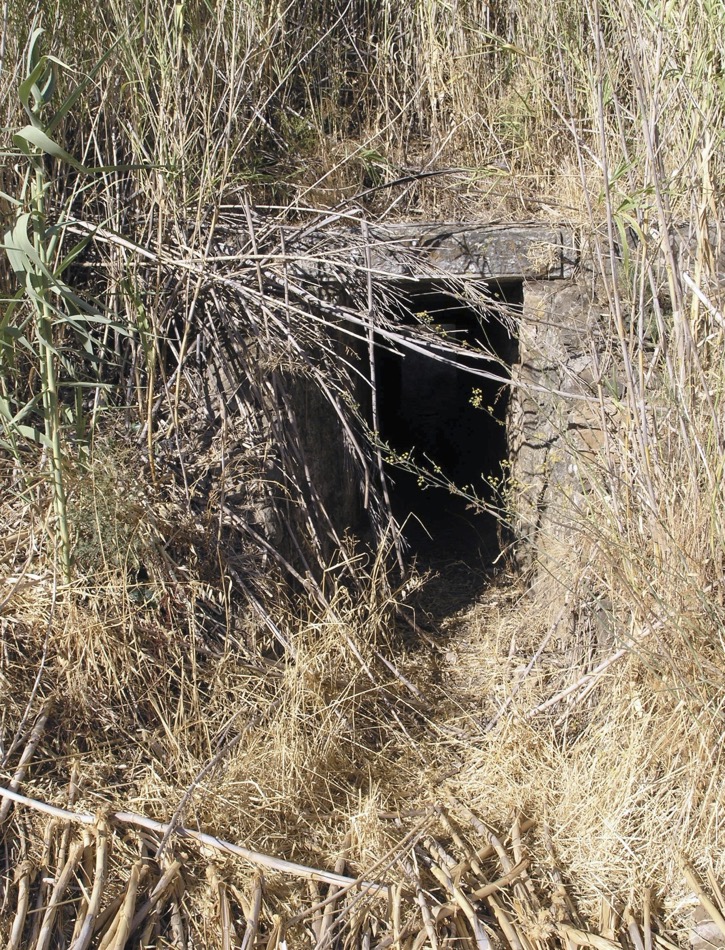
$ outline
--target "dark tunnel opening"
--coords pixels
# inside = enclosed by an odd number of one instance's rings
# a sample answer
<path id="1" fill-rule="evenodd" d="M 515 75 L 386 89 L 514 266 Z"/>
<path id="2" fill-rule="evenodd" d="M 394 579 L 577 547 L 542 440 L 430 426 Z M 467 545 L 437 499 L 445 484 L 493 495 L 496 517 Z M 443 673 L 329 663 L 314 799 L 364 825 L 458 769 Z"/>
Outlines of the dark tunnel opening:
<path id="1" fill-rule="evenodd" d="M 422 323 L 431 323 L 473 352 L 484 350 L 498 358 L 486 364 L 464 357 L 456 367 L 408 350 L 393 351 L 383 344 L 376 348 L 376 387 L 380 436 L 396 457 L 410 453 L 417 464 L 437 481 L 451 480 L 459 487 L 472 489 L 476 496 L 492 502 L 494 493 L 490 481 L 501 479 L 507 455 L 505 422 L 509 391 L 505 384 L 472 373 L 473 363 L 507 379 L 518 356 L 518 344 L 514 329 L 523 301 L 522 283 L 486 287 L 491 302 L 481 306 L 472 305 L 434 282 L 396 289 L 396 303 L 390 311 L 395 320 L 411 326 Z M 475 510 L 466 499 L 451 493 L 447 488 L 426 484 L 426 479 L 389 461 L 387 467 L 393 511 L 399 523 L 405 523 L 404 534 L 411 553 L 423 569 L 438 568 L 445 563 L 457 562 L 486 572 L 499 552 L 497 521 L 492 515 Z"/>

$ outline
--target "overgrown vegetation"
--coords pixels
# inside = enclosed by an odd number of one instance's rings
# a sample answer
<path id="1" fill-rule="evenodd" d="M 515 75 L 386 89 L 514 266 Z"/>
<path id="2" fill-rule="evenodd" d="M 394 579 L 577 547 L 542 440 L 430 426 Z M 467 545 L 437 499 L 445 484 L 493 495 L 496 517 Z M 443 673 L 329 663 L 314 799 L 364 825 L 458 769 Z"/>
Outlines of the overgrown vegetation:
<path id="1" fill-rule="evenodd" d="M 718 1 L 487 3 L 212 4 L 61 1 L 41 17 L 5 0 L 0 61 L 6 154 L 0 199 L 7 252 L 0 333 L 2 588 L 0 592 L 0 784 L 84 815 L 117 808 L 203 831 L 298 864 L 293 873 L 203 850 L 175 835 L 90 820 L 84 831 L 1 798 L 0 940 L 11 946 L 293 947 L 596 946 L 602 948 L 687 945 L 697 899 L 722 930 L 723 646 L 723 272 L 722 223 L 725 15 Z M 500 575 L 482 600 L 432 632 L 415 604 L 417 576 L 400 576 L 379 451 L 361 405 L 368 368 L 345 342 L 367 357 L 371 328 L 386 328 L 385 300 L 367 281 L 362 221 L 401 219 L 566 221 L 582 234 L 582 276 L 597 296 L 611 348 L 603 352 L 577 427 L 559 434 L 582 489 L 557 499 L 562 535 L 547 540 L 544 569 L 528 578 Z M 368 546 L 340 534 L 318 485 L 296 395 L 302 387 L 341 434 L 372 525 Z M 346 284 L 347 304 L 332 303 L 298 266 L 321 260 Z M 391 889 L 327 891 L 331 869 Z"/>

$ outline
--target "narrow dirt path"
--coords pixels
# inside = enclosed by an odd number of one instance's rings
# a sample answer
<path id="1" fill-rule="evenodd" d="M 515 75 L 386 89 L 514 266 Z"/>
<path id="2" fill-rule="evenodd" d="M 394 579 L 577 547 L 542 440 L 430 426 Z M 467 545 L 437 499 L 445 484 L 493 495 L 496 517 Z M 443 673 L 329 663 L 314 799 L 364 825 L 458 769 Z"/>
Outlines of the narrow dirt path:
<path id="1" fill-rule="evenodd" d="M 437 627 L 474 604 L 484 593 L 494 573 L 494 562 L 499 552 L 496 520 L 484 512 L 476 512 L 465 500 L 438 489 L 421 490 L 417 485 L 402 483 L 396 499 L 399 506 L 398 517 L 403 518 L 407 510 L 414 509 L 405 522 L 405 535 L 410 548 L 410 554 L 420 574 L 431 575 L 415 600 L 429 626 Z"/>

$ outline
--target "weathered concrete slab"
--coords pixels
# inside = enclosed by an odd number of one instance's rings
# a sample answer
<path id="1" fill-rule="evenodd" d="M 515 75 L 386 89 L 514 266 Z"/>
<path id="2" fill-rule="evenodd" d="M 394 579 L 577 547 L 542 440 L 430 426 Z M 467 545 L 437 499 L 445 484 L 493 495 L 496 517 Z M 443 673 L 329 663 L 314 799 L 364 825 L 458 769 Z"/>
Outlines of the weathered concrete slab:
<path id="1" fill-rule="evenodd" d="M 367 269 L 368 258 L 376 280 L 419 281 L 438 279 L 473 279 L 498 281 L 552 280 L 572 277 L 578 264 L 578 249 L 574 231 L 570 228 L 546 226 L 538 224 L 511 225 L 447 224 L 416 223 L 385 226 L 370 225 L 366 231 L 369 245 L 369 258 L 362 232 L 348 229 L 327 233 L 328 247 L 327 257 L 321 258 L 319 247 L 309 247 L 309 255 L 301 254 L 290 268 L 306 279 L 326 284 L 344 283 L 351 268 Z M 291 231 L 286 234 L 289 247 L 298 250 L 305 247 L 306 239 Z"/>
<path id="2" fill-rule="evenodd" d="M 372 261 L 374 271 L 394 279 L 429 279 L 434 275 L 455 278 L 475 278 L 491 280 L 529 280 L 569 278 L 573 275 L 577 262 L 575 235 L 571 229 L 532 225 L 470 225 L 406 224 L 384 229 L 371 227 Z"/>

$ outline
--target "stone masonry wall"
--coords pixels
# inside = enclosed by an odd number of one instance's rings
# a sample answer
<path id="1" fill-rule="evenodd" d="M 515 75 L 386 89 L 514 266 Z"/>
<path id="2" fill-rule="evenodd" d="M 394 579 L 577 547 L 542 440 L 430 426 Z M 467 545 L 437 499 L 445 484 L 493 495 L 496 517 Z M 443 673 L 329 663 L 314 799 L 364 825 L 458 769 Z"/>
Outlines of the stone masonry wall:
<path id="1" fill-rule="evenodd" d="M 556 556 L 557 542 L 564 540 L 582 488 L 571 450 L 572 445 L 595 447 L 599 429 L 597 411 L 593 409 L 595 352 L 598 320 L 596 306 L 589 289 L 570 281 L 553 282 L 533 281 L 524 283 L 524 302 L 519 327 L 519 363 L 512 368 L 512 387 L 507 424 L 513 525 L 518 563 L 527 568 L 534 561 Z"/>

